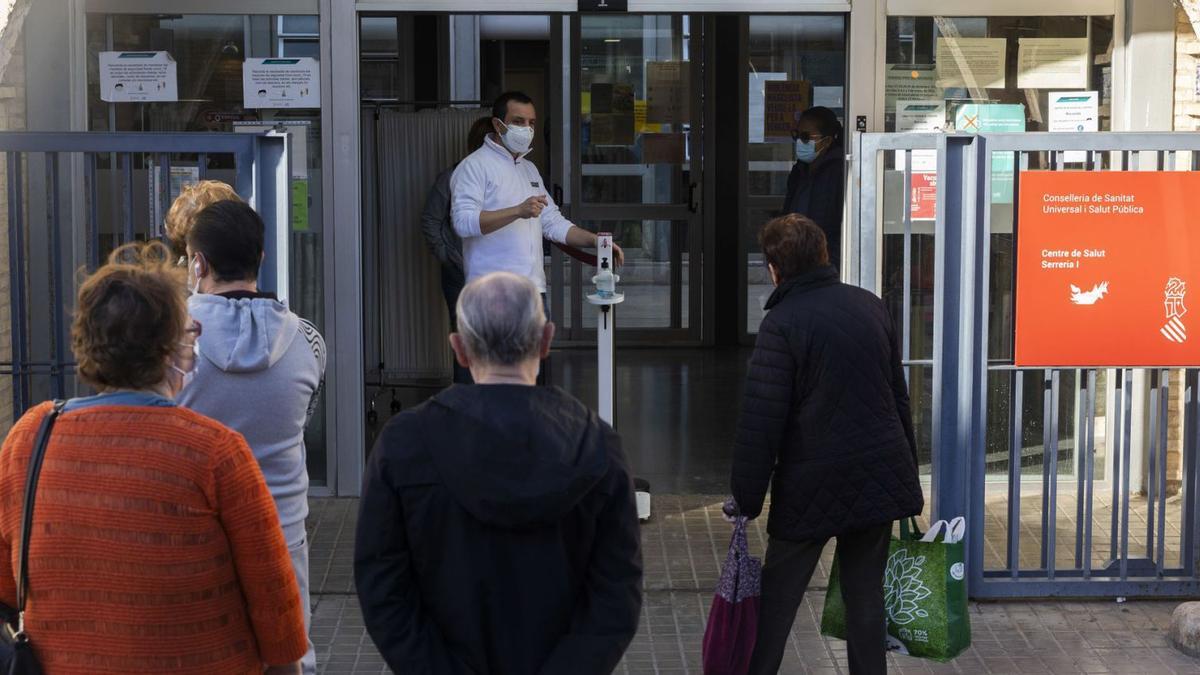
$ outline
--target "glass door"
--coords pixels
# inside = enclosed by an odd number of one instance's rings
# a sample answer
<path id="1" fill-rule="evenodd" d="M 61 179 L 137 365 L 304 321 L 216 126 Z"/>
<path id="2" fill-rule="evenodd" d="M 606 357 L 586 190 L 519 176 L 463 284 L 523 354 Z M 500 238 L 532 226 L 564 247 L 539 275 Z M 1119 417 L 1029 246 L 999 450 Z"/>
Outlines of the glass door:
<path id="1" fill-rule="evenodd" d="M 773 288 L 757 239 L 758 232 L 766 221 L 782 213 L 790 174 L 796 162 L 791 131 L 796 117 L 805 107 L 826 106 L 837 115 L 845 130 L 845 108 L 847 73 L 846 34 L 846 14 L 804 15 L 763 15 L 746 17 L 744 27 L 748 49 L 745 62 L 748 91 L 745 112 L 748 122 L 741 235 L 742 265 L 741 276 L 744 325 L 743 341 L 752 343 L 764 315 L 763 307 Z M 840 258 L 839 252 L 831 252 L 831 257 Z"/>
<path id="2" fill-rule="evenodd" d="M 685 15 L 575 15 L 571 21 L 571 100 L 572 113 L 571 214 L 576 224 L 592 231 L 612 232 L 625 253 L 625 264 L 619 271 L 626 300 L 619 310 L 618 328 L 621 338 L 642 342 L 699 343 L 701 324 L 701 138 L 702 82 L 697 35 L 702 24 Z M 552 294 L 552 313 L 571 341 L 593 340 L 597 314 L 582 300 L 595 269 L 554 251 L 550 283 L 564 292 Z"/>

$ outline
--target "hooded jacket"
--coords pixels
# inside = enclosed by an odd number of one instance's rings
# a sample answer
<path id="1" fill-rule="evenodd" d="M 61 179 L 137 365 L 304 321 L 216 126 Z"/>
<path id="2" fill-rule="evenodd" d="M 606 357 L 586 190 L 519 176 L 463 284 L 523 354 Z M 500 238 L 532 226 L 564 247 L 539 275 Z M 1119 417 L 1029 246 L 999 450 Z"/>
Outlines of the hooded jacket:
<path id="1" fill-rule="evenodd" d="M 323 380 L 326 357 L 324 341 L 313 325 L 290 311 L 283 303 L 262 294 L 235 294 L 231 297 L 198 293 L 189 299 L 189 315 L 202 326 L 194 379 L 177 397 L 178 403 L 218 421 L 243 435 L 253 451 L 275 502 L 288 544 L 293 545 L 304 538 L 304 521 L 308 513 L 306 454 L 303 432 L 315 408 Z"/>
<path id="2" fill-rule="evenodd" d="M 808 217 L 820 227 L 826 236 L 830 259 L 834 265 L 840 265 L 845 178 L 845 152 L 839 140 L 810 164 L 797 161 L 788 177 L 784 213 L 795 213 Z"/>
<path id="3" fill-rule="evenodd" d="M 640 612 L 642 572 L 637 514 L 630 474 L 617 434 L 574 398 L 557 388 L 510 385 L 454 385 L 418 407 L 397 415 L 386 425 L 368 461 L 355 545 L 355 580 L 366 627 L 391 670 L 408 675 L 506 675 L 611 673 L 636 632 Z"/>
<path id="4" fill-rule="evenodd" d="M 897 332 L 881 299 L 863 289 L 838 282 L 836 269 L 827 265 L 780 284 L 769 299 L 749 367 L 736 436 L 732 473 L 732 492 L 743 516 L 758 517 L 770 482 L 772 498 L 768 527 L 769 536 L 790 541 L 817 540 L 873 527 L 922 512 L 923 494 L 917 472 L 917 449 Z"/>

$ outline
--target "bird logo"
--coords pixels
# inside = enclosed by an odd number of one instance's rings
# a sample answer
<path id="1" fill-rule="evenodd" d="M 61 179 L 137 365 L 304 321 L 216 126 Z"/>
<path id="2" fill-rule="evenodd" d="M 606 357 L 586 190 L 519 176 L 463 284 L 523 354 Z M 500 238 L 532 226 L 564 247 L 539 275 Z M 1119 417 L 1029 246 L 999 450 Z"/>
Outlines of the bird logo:
<path id="1" fill-rule="evenodd" d="M 1078 286 L 1070 285 L 1071 295 L 1071 302 L 1078 305 L 1094 305 L 1108 293 L 1108 282 L 1102 282 L 1097 284 L 1089 291 L 1084 292 Z"/>

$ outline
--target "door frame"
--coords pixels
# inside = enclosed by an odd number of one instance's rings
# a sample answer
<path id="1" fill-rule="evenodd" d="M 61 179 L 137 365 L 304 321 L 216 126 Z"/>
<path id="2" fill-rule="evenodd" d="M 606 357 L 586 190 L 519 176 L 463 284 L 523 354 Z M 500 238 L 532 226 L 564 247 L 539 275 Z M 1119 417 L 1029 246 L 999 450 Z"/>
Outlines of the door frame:
<path id="1" fill-rule="evenodd" d="M 703 315 L 703 299 L 711 294 L 707 286 L 713 276 L 703 274 L 705 233 L 704 143 L 707 137 L 703 122 L 706 118 L 704 91 L 705 21 L 702 16 L 683 13 L 652 13 L 630 12 L 618 14 L 625 17 L 663 16 L 681 20 L 678 28 L 682 36 L 682 17 L 689 16 L 689 93 L 691 157 L 685 164 L 692 186 L 692 204 L 583 203 L 581 131 L 582 118 L 580 73 L 582 68 L 581 35 L 582 23 L 584 16 L 610 16 L 605 14 L 571 14 L 569 20 L 570 68 L 564 75 L 569 79 L 570 124 L 565 139 L 570 150 L 570 214 L 574 222 L 590 220 L 648 219 L 686 223 L 688 240 L 679 252 L 679 261 L 672 260 L 670 290 L 673 299 L 677 288 L 682 288 L 683 274 L 681 267 L 683 251 L 688 251 L 689 261 L 687 274 L 688 292 L 671 309 L 671 324 L 681 323 L 684 302 L 688 306 L 689 324 L 687 328 L 617 328 L 617 338 L 622 346 L 700 346 L 703 342 L 703 328 L 708 323 Z M 571 261 L 569 282 L 572 325 L 563 331 L 563 346 L 587 346 L 595 343 L 594 329 L 582 325 L 583 312 L 590 311 L 590 307 L 584 304 L 582 291 L 590 284 L 579 261 Z M 560 268 L 556 250 L 553 255 L 555 275 Z"/>

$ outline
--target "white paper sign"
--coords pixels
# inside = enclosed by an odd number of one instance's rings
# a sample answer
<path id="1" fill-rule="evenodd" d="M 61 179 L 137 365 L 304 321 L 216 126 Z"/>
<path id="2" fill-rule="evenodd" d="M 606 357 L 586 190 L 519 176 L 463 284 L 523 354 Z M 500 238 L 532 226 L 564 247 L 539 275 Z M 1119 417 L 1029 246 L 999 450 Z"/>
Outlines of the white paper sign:
<path id="1" fill-rule="evenodd" d="M 1020 38 L 1018 53 L 1018 87 L 1031 89 L 1042 88 L 1085 88 L 1087 84 L 1088 38 Z"/>
<path id="2" fill-rule="evenodd" d="M 946 125 L 946 106 L 943 100 L 902 101 L 896 103 L 896 132 L 930 132 L 943 130 Z M 912 170 L 916 172 L 937 172 L 937 150 L 912 150 L 913 163 Z M 896 168 L 902 171 L 905 167 L 905 152 L 896 151 Z"/>
<path id="3" fill-rule="evenodd" d="M 888 64 L 885 76 L 885 105 L 887 110 L 893 109 L 897 101 L 904 100 L 920 100 L 941 98 L 942 93 L 936 85 L 934 67 L 926 65 Z"/>
<path id="4" fill-rule="evenodd" d="M 1048 130 L 1052 132 L 1099 132 L 1099 93 L 1095 91 L 1085 92 L 1076 92 L 1052 92 L 1049 96 Z M 1064 161 L 1070 163 L 1087 162 L 1087 151 L 1069 151 L 1064 153 Z"/>
<path id="5" fill-rule="evenodd" d="M 989 89 L 993 88 L 1002 89 L 1006 87 L 1005 55 L 1007 42 L 1005 38 L 960 38 L 937 38 L 936 47 L 937 87 L 945 88 Z"/>
<path id="6" fill-rule="evenodd" d="M 243 65 L 243 85 L 244 107 L 248 109 L 269 108 L 321 108 L 319 62 L 312 57 L 288 58 L 247 58 Z"/>
<path id="7" fill-rule="evenodd" d="M 750 72 L 749 77 L 749 103 L 748 107 L 749 121 L 749 143 L 764 143 L 765 112 L 765 81 L 785 81 L 789 78 L 787 73 L 771 72 Z"/>
<path id="8" fill-rule="evenodd" d="M 110 102 L 173 102 L 178 100 L 177 66 L 170 54 L 164 51 L 132 52 L 112 52 L 99 53 L 101 101 Z"/>

